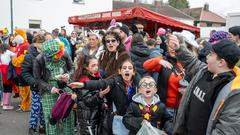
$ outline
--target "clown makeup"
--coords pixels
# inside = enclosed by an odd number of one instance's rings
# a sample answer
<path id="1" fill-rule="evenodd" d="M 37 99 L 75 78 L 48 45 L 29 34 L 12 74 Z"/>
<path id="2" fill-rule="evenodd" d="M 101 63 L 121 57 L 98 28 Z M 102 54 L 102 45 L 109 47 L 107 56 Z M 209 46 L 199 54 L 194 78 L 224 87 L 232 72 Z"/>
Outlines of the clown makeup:
<path id="1" fill-rule="evenodd" d="M 109 35 L 110 36 L 106 36 L 105 40 L 106 42 L 106 46 L 109 52 L 115 52 L 116 51 L 119 44 L 119 40 L 118 42 L 113 36 Z"/>

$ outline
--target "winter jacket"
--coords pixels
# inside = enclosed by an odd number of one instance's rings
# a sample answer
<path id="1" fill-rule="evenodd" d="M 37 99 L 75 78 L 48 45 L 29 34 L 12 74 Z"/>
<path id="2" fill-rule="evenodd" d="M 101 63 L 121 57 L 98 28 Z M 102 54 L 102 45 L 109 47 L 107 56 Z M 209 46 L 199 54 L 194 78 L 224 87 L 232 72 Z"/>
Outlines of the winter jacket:
<path id="1" fill-rule="evenodd" d="M 125 42 L 124 43 L 125 48 L 128 53 L 131 49 L 131 46 L 132 36 L 129 36 Z"/>
<path id="2" fill-rule="evenodd" d="M 159 96 L 162 102 L 165 103 L 168 108 L 172 108 L 174 109 L 178 107 L 180 100 L 181 96 L 179 93 L 178 88 L 180 87 L 178 82 L 184 78 L 179 73 L 184 71 L 182 65 L 175 59 L 167 55 L 166 57 L 159 57 L 148 60 L 145 63 L 144 61 L 144 65 L 143 65 L 146 70 L 150 72 L 158 72 L 159 74 L 157 85 L 158 90 L 157 93 Z M 158 63 L 163 59 L 171 63 L 174 67 L 173 70 L 174 68 L 175 74 L 172 69 L 165 68 L 160 64 Z M 178 66 L 178 68 L 175 67 Z M 177 70 L 180 69 L 180 71 Z"/>
<path id="3" fill-rule="evenodd" d="M 125 115 L 127 109 L 132 99 L 132 96 L 137 93 L 137 89 L 138 83 L 140 79 L 139 76 L 135 76 L 132 83 L 132 92 L 128 95 L 126 91 L 126 85 L 123 80 L 123 79 L 119 74 L 108 79 L 102 80 L 91 80 L 87 82 L 84 83 L 84 89 L 87 89 L 91 91 L 100 89 L 104 89 L 108 86 L 110 86 L 110 92 L 106 95 L 107 101 L 108 109 L 105 114 L 106 114 L 103 122 L 103 129 L 102 134 L 106 135 L 111 134 L 112 130 L 112 124 L 114 115 L 118 115 L 122 116 Z M 112 104 L 114 103 L 116 107 L 116 111 L 114 113 Z"/>
<path id="4" fill-rule="evenodd" d="M 84 83 L 84 88 L 89 90 L 91 91 L 95 90 L 104 89 L 108 87 L 106 86 L 110 86 L 110 91 L 107 95 L 109 100 L 112 101 L 113 101 L 115 105 L 117 110 L 116 114 L 123 116 L 126 112 L 128 106 L 131 101 L 131 97 L 129 101 L 129 98 L 126 92 L 126 85 L 123 80 L 123 78 L 119 75 L 103 80 L 91 80 L 87 82 Z M 133 95 L 137 93 L 137 89 L 138 83 L 140 79 L 139 76 L 135 76 L 135 77 L 132 84 L 132 92 L 130 96 L 132 97 Z M 109 104 L 111 107 L 111 103 Z"/>
<path id="5" fill-rule="evenodd" d="M 133 62 L 136 68 L 136 71 L 142 76 L 150 75 L 151 74 L 147 72 L 143 67 L 143 63 L 147 60 L 149 59 L 150 53 L 150 52 L 147 46 L 145 45 L 143 45 L 145 44 L 140 42 L 136 44 L 132 44 L 131 50 L 130 51 L 130 55 L 131 59 Z"/>
<path id="6" fill-rule="evenodd" d="M 90 91 L 83 89 L 85 90 L 78 90 L 77 93 L 78 119 L 79 124 L 80 122 L 80 134 L 83 135 L 90 135 L 90 131 L 89 131 L 91 128 L 91 132 L 95 135 L 99 134 L 98 133 L 100 123 L 101 113 L 101 109 L 103 101 L 104 100 L 99 97 L 99 90 L 94 91 Z M 91 80 L 97 80 L 101 78 L 84 76 L 82 78 L 81 76 L 80 82 L 85 82 Z M 90 129 L 88 128 L 89 126 L 90 128 Z"/>
<path id="7" fill-rule="evenodd" d="M 37 81 L 37 89 L 39 89 L 41 95 L 42 94 L 45 92 L 51 92 L 52 87 L 48 82 L 51 76 L 51 71 L 45 67 L 45 62 L 46 61 L 42 53 L 36 57 L 35 63 L 34 61 L 33 72 L 34 77 Z M 72 74 L 73 70 L 73 66 L 72 61 L 70 57 L 66 52 L 61 58 L 61 60 L 65 61 L 66 63 L 64 70 L 64 73 L 67 73 Z"/>
<path id="8" fill-rule="evenodd" d="M 37 50 L 37 48 L 32 44 L 28 50 L 26 55 L 25 56 L 24 61 L 22 65 L 21 72 L 21 76 L 25 81 L 26 83 L 27 81 L 28 85 L 30 85 L 31 90 L 36 91 L 40 91 L 37 88 L 37 81 L 33 76 L 33 65 L 36 58 L 39 53 Z"/>
<path id="9" fill-rule="evenodd" d="M 230 135 L 236 135 L 240 134 L 240 119 L 239 121 L 240 115 L 240 108 L 239 106 L 240 102 L 239 97 L 240 99 L 240 69 L 236 67 L 235 66 L 234 70 L 237 76 L 236 76 L 234 80 L 233 80 L 224 87 L 223 88 L 220 93 L 219 93 L 214 105 L 212 112 L 209 119 L 206 135 L 217 135 L 221 134 Z"/>
<path id="10" fill-rule="evenodd" d="M 149 53 L 150 52 L 149 58 L 153 58 L 157 57 L 162 56 L 163 52 L 163 50 L 159 48 L 155 47 L 156 48 L 149 49 Z"/>
<path id="11" fill-rule="evenodd" d="M 239 80 L 239 69 L 237 69 L 238 71 L 236 72 L 237 76 L 236 78 L 222 88 L 219 93 L 216 100 L 211 114 L 209 119 L 207 131 L 207 135 L 225 134 L 230 135 L 230 134 L 234 135 L 240 133 L 240 128 L 239 130 L 240 124 L 240 122 L 238 118 L 240 117 L 239 113 L 240 109 L 239 104 L 240 93 Z M 180 61 L 186 70 L 190 73 L 189 76 L 191 77 L 191 81 L 189 85 L 186 90 L 186 92 L 179 107 L 175 125 L 174 126 L 173 134 L 176 135 L 185 135 L 187 130 L 186 123 L 186 113 L 188 110 L 188 105 L 193 88 L 195 83 L 197 83 L 199 79 L 201 79 L 204 74 L 208 72 L 207 65 L 196 58 L 186 49 L 186 48 L 182 47 L 180 49 L 176 51 L 178 60 Z"/>
<path id="12" fill-rule="evenodd" d="M 147 110 L 148 110 L 144 101 L 143 97 L 141 93 L 139 93 L 133 96 L 133 101 L 129 106 L 126 113 L 123 118 L 123 122 L 127 129 L 131 130 L 130 131 L 129 135 L 136 135 L 140 128 L 141 128 L 141 124 L 143 120 L 144 119 L 148 120 L 151 124 L 153 126 L 157 128 L 159 128 L 165 131 L 170 135 L 172 130 L 172 126 L 173 121 L 171 116 L 168 113 L 165 106 L 160 100 L 157 94 L 153 98 L 153 104 L 151 104 L 150 109 L 150 110 L 148 113 Z M 149 114 L 150 112 L 150 116 Z"/>

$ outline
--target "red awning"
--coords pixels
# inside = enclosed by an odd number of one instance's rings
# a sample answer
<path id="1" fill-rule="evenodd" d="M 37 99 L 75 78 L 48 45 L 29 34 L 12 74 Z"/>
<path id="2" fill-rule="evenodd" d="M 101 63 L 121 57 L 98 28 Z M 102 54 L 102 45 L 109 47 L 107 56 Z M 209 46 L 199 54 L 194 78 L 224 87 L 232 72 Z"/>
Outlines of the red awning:
<path id="1" fill-rule="evenodd" d="M 187 30 L 191 31 L 197 34 L 199 34 L 200 30 L 199 28 L 180 22 L 171 18 L 157 13 L 141 7 L 132 7 L 134 8 L 129 8 L 116 10 L 104 12 L 89 14 L 78 16 L 73 16 L 68 19 L 69 24 L 73 24 L 82 26 L 98 28 L 105 28 L 109 26 L 109 22 L 113 19 L 115 19 L 122 22 L 126 24 L 131 23 L 133 23 L 133 20 L 144 21 L 146 27 L 147 31 L 152 30 L 155 32 L 159 27 L 171 28 L 174 30 L 179 31 L 184 29 Z"/>

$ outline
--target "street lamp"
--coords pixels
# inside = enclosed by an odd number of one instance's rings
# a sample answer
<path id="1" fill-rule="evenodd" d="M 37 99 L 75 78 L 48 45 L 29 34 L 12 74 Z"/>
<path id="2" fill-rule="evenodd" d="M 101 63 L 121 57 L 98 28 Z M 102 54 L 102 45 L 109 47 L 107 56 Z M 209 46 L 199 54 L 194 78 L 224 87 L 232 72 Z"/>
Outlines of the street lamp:
<path id="1" fill-rule="evenodd" d="M 11 20 L 11 34 L 13 34 L 13 7 L 12 0 L 10 0 L 10 6 Z"/>

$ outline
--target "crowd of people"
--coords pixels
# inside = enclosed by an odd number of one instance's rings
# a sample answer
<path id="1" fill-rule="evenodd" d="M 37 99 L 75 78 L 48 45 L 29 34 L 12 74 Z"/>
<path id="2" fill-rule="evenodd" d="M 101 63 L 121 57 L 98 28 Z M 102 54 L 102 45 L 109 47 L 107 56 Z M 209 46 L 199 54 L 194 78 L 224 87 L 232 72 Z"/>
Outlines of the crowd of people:
<path id="1" fill-rule="evenodd" d="M 227 134 L 236 135 L 240 134 L 240 68 L 240 26 L 231 27 L 228 31 L 212 31 L 209 39 L 197 38 L 192 32 L 185 30 L 178 32 L 173 31 L 169 28 L 159 28 L 153 39 L 144 30 L 144 24 L 138 23 L 129 25 L 113 20 L 108 29 L 95 32 L 88 30 L 87 35 L 81 34 L 78 30 L 74 30 L 69 37 L 64 28 L 54 29 L 51 33 L 44 30 L 31 33 L 16 28 L 13 35 L 9 34 L 7 29 L 0 30 L 0 90 L 1 94 L 0 98 L 2 110 L 7 111 L 15 109 L 10 99 L 20 97 L 20 104 L 16 111 L 21 112 L 29 112 L 29 119 L 28 130 L 29 135 L 41 134 L 58 135 L 62 132 L 66 135 L 78 134 L 83 135 L 139 135 L 141 130 L 147 123 L 165 135 L 212 135 Z M 53 113 L 52 108 L 63 92 L 67 92 L 76 105 L 60 111 L 64 115 L 63 119 L 52 122 Z"/>

